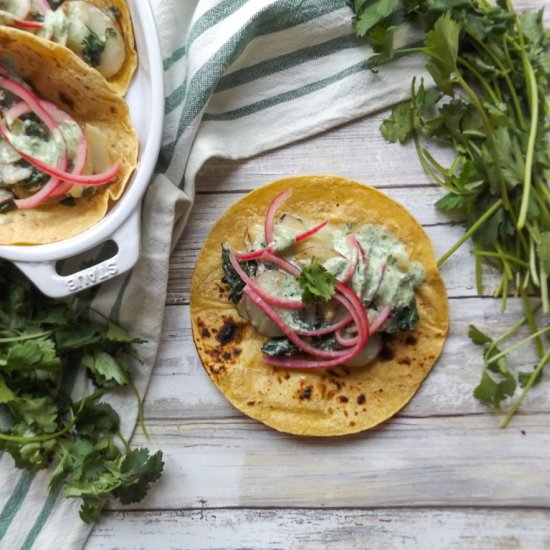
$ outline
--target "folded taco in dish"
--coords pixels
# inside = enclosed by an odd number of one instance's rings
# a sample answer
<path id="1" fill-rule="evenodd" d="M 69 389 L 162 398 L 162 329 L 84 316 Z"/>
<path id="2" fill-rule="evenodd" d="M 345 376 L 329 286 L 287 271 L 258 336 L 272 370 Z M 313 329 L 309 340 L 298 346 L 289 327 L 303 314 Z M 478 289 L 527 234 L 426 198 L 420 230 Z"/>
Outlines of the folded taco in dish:
<path id="1" fill-rule="evenodd" d="M 43 244 L 65 239 L 82 232 L 102 219 L 114 202 L 120 198 L 136 165 L 138 148 L 137 135 L 130 122 L 128 107 L 124 100 L 110 88 L 102 77 L 72 56 L 65 56 L 63 49 L 15 29 L 0 27 L 0 245 L 26 245 Z"/>
<path id="2" fill-rule="evenodd" d="M 137 57 L 131 20 L 125 0 L 0 0 L 0 25 L 16 28 L 40 37 L 45 40 L 65 47 L 73 52 L 86 63 L 101 73 L 117 93 L 122 95 L 126 93 L 137 65 Z"/>
<path id="3" fill-rule="evenodd" d="M 190 301 L 193 336 L 202 364 L 214 383 L 234 406 L 246 414 L 278 430 L 300 435 L 325 436 L 348 434 L 372 428 L 395 414 L 410 400 L 440 355 L 448 329 L 448 308 L 445 288 L 437 268 L 430 240 L 418 222 L 403 207 L 379 191 L 344 178 L 332 176 L 306 176 L 282 180 L 256 190 L 228 209 L 213 227 L 198 258 L 192 279 Z"/>

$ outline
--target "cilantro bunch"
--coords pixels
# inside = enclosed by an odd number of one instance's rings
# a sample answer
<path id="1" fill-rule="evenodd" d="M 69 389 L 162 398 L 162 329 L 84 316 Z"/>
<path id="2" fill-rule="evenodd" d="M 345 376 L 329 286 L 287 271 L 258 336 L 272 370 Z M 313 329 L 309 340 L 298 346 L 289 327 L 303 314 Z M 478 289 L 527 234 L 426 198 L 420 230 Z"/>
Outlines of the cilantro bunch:
<path id="1" fill-rule="evenodd" d="M 107 499 L 114 498 L 125 504 L 139 501 L 144 497 L 150 485 L 160 477 L 163 469 L 162 452 L 151 455 L 148 449 L 131 449 L 121 434 L 119 414 L 108 404 L 100 400 L 110 389 L 129 385 L 137 393 L 126 364 L 126 359 L 135 355 L 131 345 L 141 341 L 129 337 L 123 329 L 111 322 L 100 326 L 89 319 L 91 294 L 83 294 L 65 301 L 51 299 L 42 295 L 9 264 L 0 260 L 0 451 L 6 451 L 12 456 L 18 468 L 35 471 L 57 464 L 50 481 L 50 490 L 64 489 L 64 495 L 83 499 L 80 515 L 83 521 L 92 522 L 98 517 Z M 79 368 L 84 368 L 98 390 L 76 402 L 70 395 Z"/>
<path id="2" fill-rule="evenodd" d="M 550 359 L 550 347 L 544 345 L 542 336 L 550 327 L 539 328 L 534 314 L 539 306 L 544 314 L 550 313 L 548 282 L 550 271 L 550 147 L 547 139 L 550 126 L 550 31 L 543 27 L 542 12 L 526 11 L 518 15 L 508 1 L 465 0 L 354 0 L 350 3 L 355 12 L 354 24 L 358 35 L 365 36 L 375 52 L 372 61 L 377 64 L 411 53 L 421 53 L 426 59 L 426 67 L 436 85 L 427 88 L 424 82 L 413 79 L 410 100 L 398 105 L 381 126 L 381 132 L 390 142 L 413 140 L 421 163 L 431 179 L 445 189 L 446 193 L 436 206 L 443 211 L 459 211 L 466 221 L 466 233 L 439 261 L 440 266 L 468 239 L 473 239 L 478 293 L 482 290 L 481 261 L 488 263 L 500 272 L 500 281 L 494 295 L 501 297 L 504 311 L 509 293 L 522 298 L 525 316 L 513 329 L 494 341 L 472 326 L 469 333 L 475 343 L 485 347 L 482 380 L 473 394 L 499 411 L 503 401 L 515 394 L 518 384 L 524 389 L 504 419 L 504 427 L 518 408 L 529 390 L 540 378 L 543 368 Z M 524 373 L 512 374 L 506 357 L 509 352 L 531 340 L 535 341 L 539 361 L 527 381 Z M 423 145 L 424 140 L 436 140 L 449 145 L 455 154 L 451 166 L 442 166 Z M 401 48 L 395 48 L 396 30 L 405 21 L 423 31 L 420 42 Z M 498 352 L 496 346 L 511 338 L 524 323 L 529 325 L 531 336 Z M 532 295 L 538 300 L 533 306 Z"/>

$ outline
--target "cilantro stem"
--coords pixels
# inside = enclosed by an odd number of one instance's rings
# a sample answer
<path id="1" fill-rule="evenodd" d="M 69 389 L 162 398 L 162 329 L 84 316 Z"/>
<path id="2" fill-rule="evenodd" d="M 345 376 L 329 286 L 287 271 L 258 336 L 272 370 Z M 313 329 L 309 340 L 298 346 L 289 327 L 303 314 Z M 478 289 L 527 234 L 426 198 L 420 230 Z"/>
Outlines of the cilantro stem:
<path id="1" fill-rule="evenodd" d="M 509 71 L 502 63 L 498 57 L 491 49 L 478 38 L 469 24 L 465 23 L 464 27 L 468 34 L 493 61 L 499 68 L 508 87 L 520 126 L 524 129 L 525 123 L 522 110 L 516 91 L 508 73 Z M 506 49 L 505 54 L 510 67 L 513 65 L 507 47 L 507 43 L 505 42 Z"/>
<path id="2" fill-rule="evenodd" d="M 115 433 L 117 433 L 117 435 L 123 444 L 127 453 L 131 451 L 131 448 L 127 440 L 126 439 L 119 430 Z"/>
<path id="3" fill-rule="evenodd" d="M 420 143 L 417 132 L 413 130 L 412 134 L 415 147 L 418 157 L 422 166 L 426 172 L 432 179 L 436 183 L 446 189 L 450 192 L 454 190 L 447 187 L 446 183 L 438 177 L 432 169 L 432 168 L 426 160 L 422 149 Z"/>
<path id="4" fill-rule="evenodd" d="M 511 352 L 517 349 L 525 344 L 541 335 L 546 333 L 550 331 L 550 325 L 542 329 L 541 329 L 534 333 L 529 336 L 510 346 L 501 352 L 493 356 L 487 360 L 487 364 L 493 363 L 502 357 Z"/>
<path id="5" fill-rule="evenodd" d="M 521 289 L 521 296 L 523 307 L 531 332 L 532 333 L 536 333 L 539 329 L 534 316 L 534 312 L 530 305 L 527 293 L 525 289 Z M 535 340 L 537 352 L 538 357 L 541 358 L 544 352 L 544 348 L 542 340 L 539 335 Z"/>
<path id="6" fill-rule="evenodd" d="M 503 199 L 499 199 L 483 214 L 445 254 L 437 262 L 438 267 L 441 267 L 450 256 L 459 248 L 489 219 L 490 219 L 503 204 Z"/>
<path id="7" fill-rule="evenodd" d="M 475 276 L 476 290 L 478 295 L 481 296 L 483 293 L 482 275 L 481 256 L 481 250 L 477 248 L 474 250 L 474 254 L 479 253 L 475 257 Z"/>
<path id="8" fill-rule="evenodd" d="M 493 157 L 495 166 L 498 176 L 500 189 L 504 207 L 507 211 L 511 211 L 511 206 L 503 176 L 496 147 L 493 128 L 485 110 L 477 95 L 463 78 L 457 66 L 455 72 L 457 82 L 469 97 L 479 114 L 482 120 L 487 133 L 487 141 Z"/>
<path id="9" fill-rule="evenodd" d="M 497 249 L 497 255 L 499 258 L 502 264 L 504 272 L 509 280 L 513 280 L 513 274 L 507 259 L 507 255 L 503 252 L 502 247 L 496 241 L 495 246 L 496 251 Z"/>
<path id="10" fill-rule="evenodd" d="M 26 341 L 40 338 L 49 336 L 54 333 L 53 329 L 48 331 L 45 331 L 40 333 L 36 333 L 31 335 L 25 335 L 17 337 L 5 338 L 0 338 L 0 344 L 4 344 L 11 343 Z"/>
<path id="11" fill-rule="evenodd" d="M 548 275 L 545 271 L 541 260 L 541 270 L 540 274 L 541 280 L 541 296 L 543 307 L 543 313 L 550 313 L 550 308 L 548 292 Z"/>
<path id="12" fill-rule="evenodd" d="M 77 416 L 73 416 L 73 418 L 66 424 L 64 428 L 56 432 L 49 434 L 45 435 L 41 435 L 29 437 L 15 436 L 11 436 L 6 434 L 0 433 L 0 440 L 24 444 L 39 442 L 43 442 L 58 438 L 66 433 L 73 427 L 77 420 Z"/>
<path id="13" fill-rule="evenodd" d="M 529 203 L 535 145 L 537 135 L 539 112 L 539 104 L 537 84 L 533 68 L 527 57 L 520 25 L 518 20 L 518 27 L 521 45 L 522 45 L 522 59 L 526 75 L 528 96 L 530 105 L 531 115 L 530 129 L 525 162 L 525 167 L 523 191 L 517 228 L 522 229 L 525 225 Z"/>
<path id="14" fill-rule="evenodd" d="M 503 341 L 509 337 L 528 321 L 527 316 L 524 316 L 521 320 L 512 327 L 506 331 L 497 338 L 493 340 L 489 347 L 487 351 L 487 355 L 497 346 Z"/>
<path id="15" fill-rule="evenodd" d="M 504 272 L 502 275 L 503 286 L 502 287 L 502 297 L 501 312 L 505 312 L 507 304 L 508 294 L 508 283 L 509 279 Z"/>
<path id="16" fill-rule="evenodd" d="M 539 362 L 530 377 L 522 392 L 518 398 L 514 403 L 506 415 L 504 419 L 501 424 L 501 428 L 505 428 L 509 423 L 514 414 L 515 414 L 521 405 L 525 397 L 537 379 L 540 373 L 544 367 L 550 359 L 550 348 Z"/>
<path id="17" fill-rule="evenodd" d="M 529 244 L 529 255 L 530 271 L 533 282 L 536 286 L 540 286 L 540 281 L 538 277 L 536 265 L 536 255 L 535 251 L 534 240 L 530 237 Z"/>
<path id="18" fill-rule="evenodd" d="M 522 267 L 529 267 L 528 263 L 514 256 L 512 256 L 503 252 L 499 253 L 487 251 L 477 249 L 472 252 L 477 256 L 486 257 L 504 258 L 511 262 L 515 263 Z"/>
<path id="19" fill-rule="evenodd" d="M 96 399 L 104 394 L 104 390 L 99 390 L 74 403 L 74 407 L 78 406 L 77 414 L 76 412 L 65 426 L 65 427 L 58 431 L 50 434 L 40 435 L 29 437 L 15 436 L 11 436 L 7 434 L 0 433 L 0 440 L 2 440 L 24 444 L 38 442 L 43 442 L 58 438 L 68 432 L 75 424 L 78 418 L 78 415 L 82 410 L 87 402 L 92 401 Z"/>
<path id="20" fill-rule="evenodd" d="M 146 437 L 150 437 L 144 420 L 143 413 L 143 402 L 141 397 L 137 388 L 132 380 L 129 381 L 129 386 L 134 394 L 137 400 L 138 408 L 138 421 L 143 433 Z"/>
<path id="21" fill-rule="evenodd" d="M 457 61 L 475 76 L 488 95 L 496 105 L 500 102 L 494 91 L 483 76 L 479 72 L 474 66 L 465 59 L 461 57 L 457 57 Z"/>

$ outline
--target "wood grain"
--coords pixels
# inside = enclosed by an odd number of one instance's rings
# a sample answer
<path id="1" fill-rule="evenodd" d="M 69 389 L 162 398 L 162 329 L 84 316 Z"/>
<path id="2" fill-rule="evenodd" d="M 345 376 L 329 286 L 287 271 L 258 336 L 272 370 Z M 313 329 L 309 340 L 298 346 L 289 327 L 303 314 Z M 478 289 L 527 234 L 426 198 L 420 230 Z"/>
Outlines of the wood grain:
<path id="1" fill-rule="evenodd" d="M 424 509 L 390 509 L 376 510 L 350 510 L 334 509 L 312 510 L 205 509 L 158 512 L 108 512 L 93 531 L 87 550 L 158 548 L 161 540 L 163 550 L 176 549 L 210 550 L 265 549 L 312 550 L 335 549 L 403 550 L 413 548 L 428 549 L 443 548 L 447 550 L 544 550 L 550 547 L 550 510 L 485 510 L 476 508 L 428 510 Z"/>
<path id="2" fill-rule="evenodd" d="M 155 489 L 137 507 L 145 509 L 244 507 L 372 507 L 449 506 L 550 507 L 550 463 L 548 459 L 550 413 L 522 415 L 521 430 L 514 426 L 507 430 L 500 430 L 493 415 L 411 418 L 397 417 L 371 432 L 340 438 L 300 438 L 277 432 L 247 418 L 206 418 L 170 421 L 149 421 L 150 440 L 137 433 L 133 444 L 163 449 L 167 470 Z"/>

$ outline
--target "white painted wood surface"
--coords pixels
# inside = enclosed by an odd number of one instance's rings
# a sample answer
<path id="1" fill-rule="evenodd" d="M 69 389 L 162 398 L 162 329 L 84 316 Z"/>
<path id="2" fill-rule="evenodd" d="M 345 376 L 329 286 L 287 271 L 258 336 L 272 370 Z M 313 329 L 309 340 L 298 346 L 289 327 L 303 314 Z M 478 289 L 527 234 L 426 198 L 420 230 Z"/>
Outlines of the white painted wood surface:
<path id="1" fill-rule="evenodd" d="M 531 392 L 521 411 L 506 430 L 499 429 L 499 419 L 471 396 L 481 372 L 480 351 L 466 337 L 467 326 L 473 322 L 495 335 L 516 323 L 521 310 L 520 304 L 512 300 L 505 315 L 500 312 L 500 303 L 489 297 L 494 278 L 488 275 L 485 297 L 477 298 L 473 280 L 473 260 L 466 246 L 444 266 L 443 273 L 450 297 L 451 331 L 441 359 L 416 396 L 400 414 L 377 430 L 345 438 L 324 440 L 293 437 L 273 431 L 237 412 L 219 393 L 201 367 L 191 339 L 188 303 L 190 276 L 198 251 L 211 225 L 223 210 L 250 189 L 287 175 L 309 173 L 336 173 L 375 185 L 404 204 L 425 225 L 439 256 L 462 234 L 461 225 L 433 209 L 440 191 L 429 183 L 411 147 L 386 144 L 377 131 L 385 112 L 244 162 L 211 159 L 199 174 L 197 200 L 187 228 L 172 257 L 165 323 L 160 353 L 144 406 L 151 439 L 136 434 L 132 443 L 165 451 L 166 474 L 140 507 L 109 510 L 93 531 L 87 549 L 158 548 L 220 549 L 225 548 L 307 549 L 328 548 L 415 548 L 550 549 L 550 382 L 545 381 Z M 532 369 L 535 355 L 523 352 L 514 355 L 517 368 Z"/>

